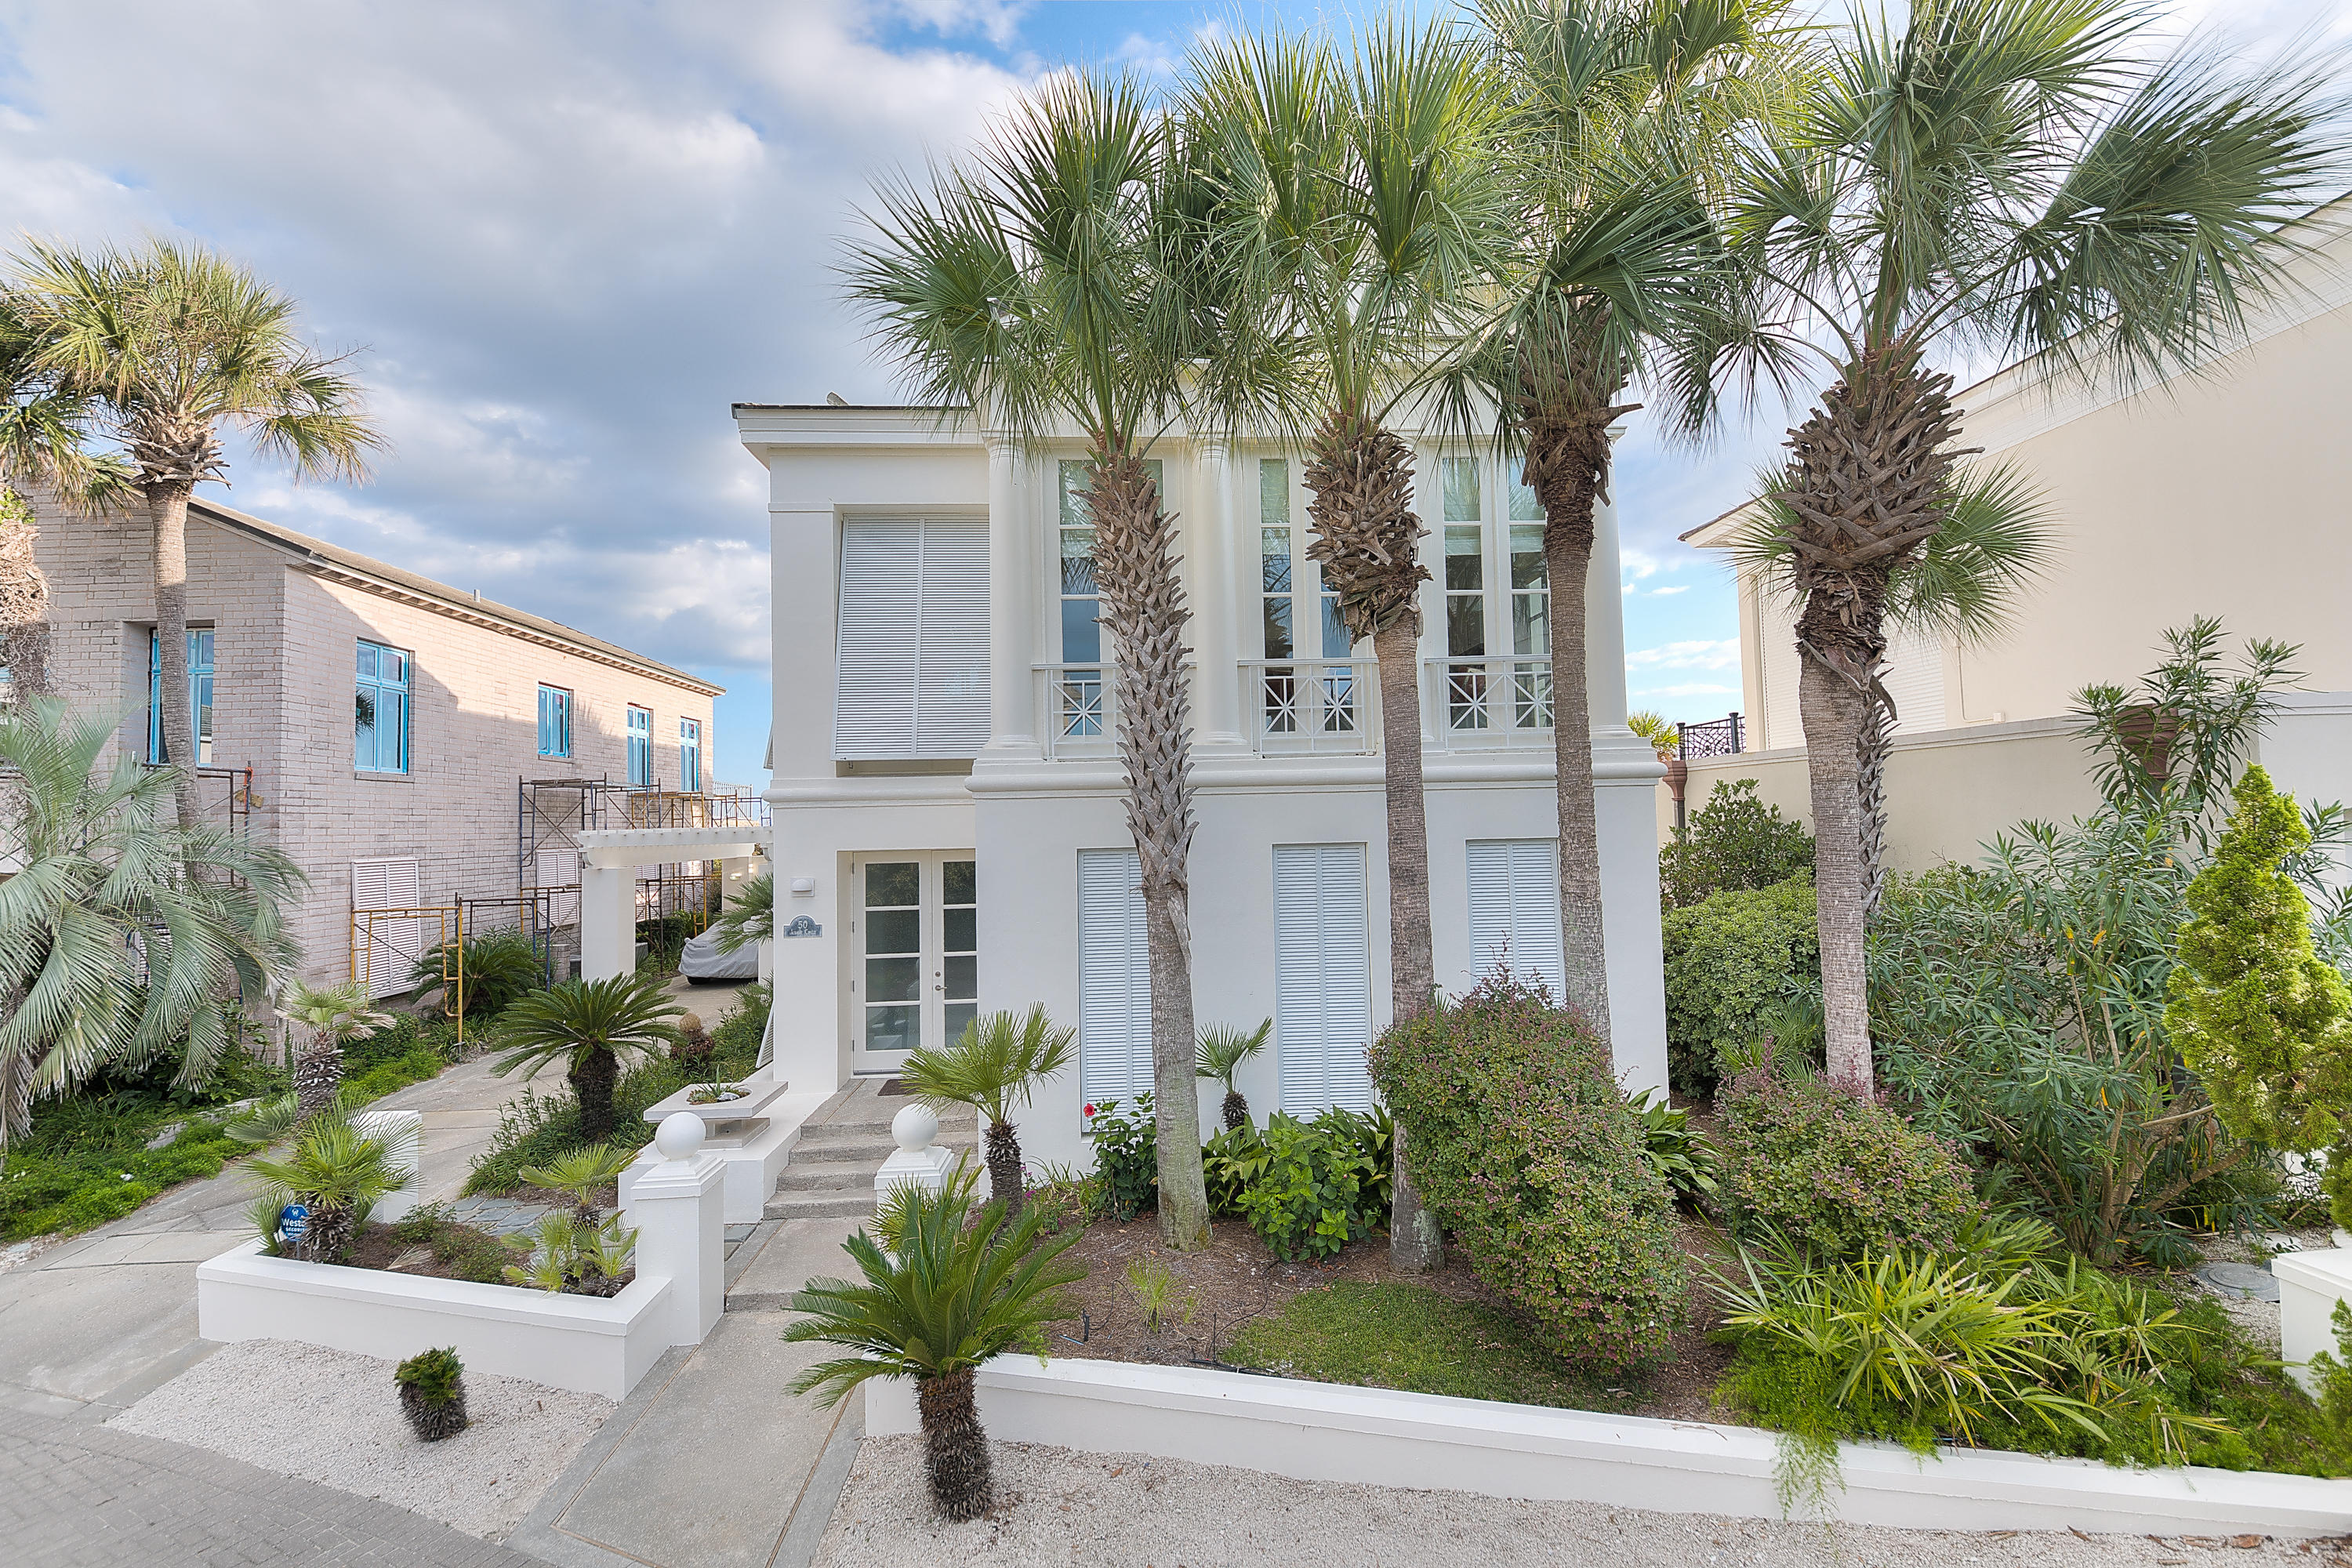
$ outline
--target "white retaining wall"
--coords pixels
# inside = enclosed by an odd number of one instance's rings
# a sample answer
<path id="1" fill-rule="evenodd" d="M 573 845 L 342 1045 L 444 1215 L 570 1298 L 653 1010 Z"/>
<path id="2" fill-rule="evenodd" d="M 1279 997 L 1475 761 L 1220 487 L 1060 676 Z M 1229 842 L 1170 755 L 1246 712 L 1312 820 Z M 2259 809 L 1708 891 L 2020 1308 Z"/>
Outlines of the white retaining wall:
<path id="1" fill-rule="evenodd" d="M 2352 1300 L 2352 1249 L 2341 1245 L 2334 1248 L 2283 1254 L 2272 1258 L 2271 1270 L 2279 1281 L 2281 1295 L 2282 1356 L 2290 1373 L 2309 1391 L 2316 1393 L 2307 1363 L 2312 1356 L 2322 1352 L 2336 1353 L 2339 1348 L 2332 1316 L 2338 1302 Z"/>
<path id="2" fill-rule="evenodd" d="M 1003 1355 L 979 1373 L 979 1408 L 993 1438 L 1221 1464 L 1304 1479 L 1759 1518 L 1781 1518 L 1773 1482 L 1776 1437 L 1759 1429 L 1611 1415 L 1176 1367 Z M 1950 1448 L 1927 1458 L 1893 1445 L 1847 1444 L 1840 1451 L 1845 1488 L 1830 1503 L 1845 1521 L 1906 1528 L 2314 1536 L 2352 1532 L 2352 1485 L 2307 1478 L 2197 1468 L 2128 1470 L 2086 1461 Z M 868 1381 L 866 1429 L 872 1436 L 919 1431 L 912 1382 Z"/>

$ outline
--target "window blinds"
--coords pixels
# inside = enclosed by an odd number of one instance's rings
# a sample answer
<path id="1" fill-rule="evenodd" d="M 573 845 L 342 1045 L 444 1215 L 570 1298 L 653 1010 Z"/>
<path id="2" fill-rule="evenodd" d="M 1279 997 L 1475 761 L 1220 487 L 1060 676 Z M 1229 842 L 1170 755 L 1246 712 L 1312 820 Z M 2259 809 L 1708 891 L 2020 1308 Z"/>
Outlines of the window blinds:
<path id="1" fill-rule="evenodd" d="M 1504 962 L 1520 977 L 1541 981 L 1557 1003 L 1566 996 L 1559 880 L 1555 840 L 1471 841 L 1466 845 L 1473 976 L 1483 976 Z"/>
<path id="2" fill-rule="evenodd" d="M 1370 1000 L 1366 848 L 1361 845 L 1276 846 L 1274 852 L 1278 1081 L 1282 1110 L 1309 1118 L 1335 1105 L 1369 1112 L 1374 1099 L 1365 1053 L 1373 1034 Z"/>
<path id="3" fill-rule="evenodd" d="M 854 518 L 844 523 L 840 570 L 835 756 L 843 761 L 971 758 L 986 743 L 989 729 L 987 525 L 983 520 Z"/>
<path id="4" fill-rule="evenodd" d="M 1150 988 L 1144 905 L 1139 887 L 1139 859 L 1132 849 L 1079 850 L 1078 855 L 1080 1089 L 1087 1104 L 1130 1098 L 1153 1088 L 1150 1031 Z"/>

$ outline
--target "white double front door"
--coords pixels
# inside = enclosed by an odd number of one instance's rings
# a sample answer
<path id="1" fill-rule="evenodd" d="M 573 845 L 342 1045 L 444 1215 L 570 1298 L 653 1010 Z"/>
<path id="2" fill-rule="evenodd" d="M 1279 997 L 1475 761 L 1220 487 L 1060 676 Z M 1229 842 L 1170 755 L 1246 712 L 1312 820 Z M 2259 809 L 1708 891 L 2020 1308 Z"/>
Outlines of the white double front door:
<path id="1" fill-rule="evenodd" d="M 957 1039 L 978 1013 L 978 980 L 976 862 L 971 851 L 881 853 L 852 859 L 852 1071 L 857 1073 L 894 1072 L 916 1046 L 938 1047 Z"/>

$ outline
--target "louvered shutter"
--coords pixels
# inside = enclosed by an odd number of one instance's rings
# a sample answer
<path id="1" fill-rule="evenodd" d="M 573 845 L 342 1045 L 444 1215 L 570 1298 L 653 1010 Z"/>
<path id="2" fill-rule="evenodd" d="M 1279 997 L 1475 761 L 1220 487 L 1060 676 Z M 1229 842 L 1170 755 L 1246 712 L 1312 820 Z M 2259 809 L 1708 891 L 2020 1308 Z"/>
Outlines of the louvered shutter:
<path id="1" fill-rule="evenodd" d="M 1129 1100 L 1153 1088 L 1150 1035 L 1150 984 L 1139 856 L 1131 849 L 1078 851 L 1080 1069 L 1082 1096 L 1087 1103 Z"/>
<path id="2" fill-rule="evenodd" d="M 1944 677 L 1941 648 L 1933 637 L 1924 637 L 1906 628 L 1898 628 L 1890 638 L 1883 681 L 1895 710 L 1897 730 L 1903 734 L 1919 734 L 1945 728 Z"/>
<path id="3" fill-rule="evenodd" d="M 1284 1111 L 1309 1118 L 1335 1105 L 1363 1112 L 1374 1104 L 1366 1051 L 1372 1037 L 1366 851 L 1362 845 L 1276 846 L 1275 851 L 1277 1085 Z"/>
<path id="4" fill-rule="evenodd" d="M 844 522 L 837 644 L 835 758 L 845 761 L 971 758 L 987 742 L 989 729 L 987 524 L 979 519 L 857 519 Z"/>
<path id="5" fill-rule="evenodd" d="M 411 989 L 411 975 L 426 945 L 425 920 L 412 915 L 360 921 L 361 910 L 416 909 L 422 901 L 419 862 L 414 858 L 390 858 L 356 860 L 352 863 L 352 903 L 354 913 L 356 979 L 362 983 L 372 999 L 397 994 Z"/>
<path id="6" fill-rule="evenodd" d="M 1556 1002 L 1566 995 L 1557 843 L 1546 840 L 1473 841 L 1466 846 L 1469 893 L 1469 916 L 1473 974 L 1480 977 L 1505 962 L 1517 976 L 1541 982 Z"/>

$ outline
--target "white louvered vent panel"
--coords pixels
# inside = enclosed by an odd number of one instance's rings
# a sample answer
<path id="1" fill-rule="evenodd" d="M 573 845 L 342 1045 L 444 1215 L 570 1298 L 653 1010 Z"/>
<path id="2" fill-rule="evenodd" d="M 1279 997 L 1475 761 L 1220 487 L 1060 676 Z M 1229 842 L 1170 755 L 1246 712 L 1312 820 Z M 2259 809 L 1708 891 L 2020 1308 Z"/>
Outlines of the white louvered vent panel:
<path id="1" fill-rule="evenodd" d="M 837 671 L 835 755 L 840 760 L 898 760 L 916 756 L 917 619 L 919 602 L 921 524 L 915 520 L 862 519 L 846 520 L 843 529 L 837 642 Z"/>
<path id="2" fill-rule="evenodd" d="M 1506 962 L 1517 976 L 1540 981 L 1556 1002 L 1565 997 L 1564 964 L 1556 842 L 1546 840 L 1472 841 L 1466 845 L 1473 978 L 1481 977 Z"/>
<path id="3" fill-rule="evenodd" d="M 1916 735 L 1943 729 L 1947 724 L 1942 650 L 1935 639 L 1906 629 L 1898 629 L 1890 638 L 1883 681 L 1895 707 L 1897 733 Z"/>
<path id="4" fill-rule="evenodd" d="M 928 520 L 923 526 L 916 754 L 927 758 L 967 758 L 976 755 L 988 741 L 990 722 L 990 668 L 987 525 L 983 520 Z"/>
<path id="5" fill-rule="evenodd" d="M 1282 1110 L 1308 1118 L 1336 1105 L 1360 1111 L 1371 1109 L 1374 1098 L 1365 1053 L 1372 1037 L 1366 850 L 1363 845 L 1276 846 L 1274 852 L 1277 1072 Z"/>
<path id="6" fill-rule="evenodd" d="M 1763 710 L 1760 734 L 1752 734 L 1746 742 L 1748 750 L 1792 748 L 1803 745 L 1799 702 L 1799 659 L 1794 646 L 1793 622 L 1784 603 L 1768 597 L 1761 605 L 1759 658 L 1761 664 Z"/>
<path id="7" fill-rule="evenodd" d="M 1098 1104 L 1107 1100 L 1129 1100 L 1152 1088 L 1150 968 L 1139 856 L 1132 849 L 1079 850 L 1079 1011 L 1081 1090 L 1086 1103 Z"/>
<path id="8" fill-rule="evenodd" d="M 356 936 L 365 936 L 354 943 L 355 979 L 362 983 L 372 999 L 396 994 L 411 989 L 411 976 L 427 944 L 426 921 L 418 916 L 376 917 L 362 923 L 358 917 L 361 910 L 416 909 L 422 901 L 419 861 L 414 858 L 387 858 L 356 860 L 352 863 L 352 896 Z"/>

